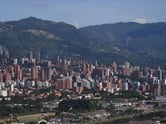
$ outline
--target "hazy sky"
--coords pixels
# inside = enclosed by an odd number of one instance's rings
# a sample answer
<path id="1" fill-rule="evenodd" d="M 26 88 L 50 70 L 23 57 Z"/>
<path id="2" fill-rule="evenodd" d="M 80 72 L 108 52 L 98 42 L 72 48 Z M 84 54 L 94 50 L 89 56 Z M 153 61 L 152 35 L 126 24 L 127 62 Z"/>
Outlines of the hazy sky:
<path id="1" fill-rule="evenodd" d="M 47 20 L 50 20 L 58 22 L 61 21 L 74 25 L 77 27 L 81 27 L 89 25 L 101 24 L 106 23 L 113 23 L 123 21 L 121 22 L 135 21 L 143 23 L 150 22 L 165 22 L 166 20 L 165 11 L 166 13 L 166 0 L 0 0 L 0 21 L 3 21 L 16 20 L 32 16 L 40 18 Z"/>

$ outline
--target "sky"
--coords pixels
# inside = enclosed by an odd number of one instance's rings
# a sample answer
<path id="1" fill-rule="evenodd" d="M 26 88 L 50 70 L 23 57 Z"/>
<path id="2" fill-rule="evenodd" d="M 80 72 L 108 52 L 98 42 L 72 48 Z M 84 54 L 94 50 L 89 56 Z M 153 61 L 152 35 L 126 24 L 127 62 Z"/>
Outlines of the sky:
<path id="1" fill-rule="evenodd" d="M 63 22 L 74 25 L 78 28 L 80 27 L 84 27 L 89 25 L 93 25 L 109 23 L 124 22 L 130 22 L 132 21 L 140 23 L 164 22 L 166 22 L 166 18 L 165 14 L 166 10 L 166 0 L 0 0 L 0 21 L 2 22 L 7 21 L 18 20 L 32 16 L 46 20 L 49 20 L 57 22 L 63 21 Z"/>

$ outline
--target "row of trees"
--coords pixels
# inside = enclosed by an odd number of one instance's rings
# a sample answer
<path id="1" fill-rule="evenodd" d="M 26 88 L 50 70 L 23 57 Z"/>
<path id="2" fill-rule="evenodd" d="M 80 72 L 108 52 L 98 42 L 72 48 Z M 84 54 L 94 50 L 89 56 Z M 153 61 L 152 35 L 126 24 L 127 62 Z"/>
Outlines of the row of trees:
<path id="1" fill-rule="evenodd" d="M 90 111 L 94 110 L 99 109 L 100 106 L 98 105 L 96 101 L 88 100 L 65 100 L 61 102 L 60 102 L 58 110 L 61 112 L 75 112 L 73 113 L 77 112 L 81 112 Z"/>

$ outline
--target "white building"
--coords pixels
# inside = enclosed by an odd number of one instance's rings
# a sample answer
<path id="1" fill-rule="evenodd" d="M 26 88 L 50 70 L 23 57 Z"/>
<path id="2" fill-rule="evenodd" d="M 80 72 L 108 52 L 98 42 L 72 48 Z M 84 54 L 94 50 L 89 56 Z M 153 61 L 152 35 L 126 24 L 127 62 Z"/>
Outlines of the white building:
<path id="1" fill-rule="evenodd" d="M 14 92 L 14 86 L 13 82 L 10 86 L 10 91 L 13 92 Z"/>
<path id="2" fill-rule="evenodd" d="M 8 95 L 7 90 L 1 90 L 1 94 L 0 95 L 4 97 L 7 97 Z"/>

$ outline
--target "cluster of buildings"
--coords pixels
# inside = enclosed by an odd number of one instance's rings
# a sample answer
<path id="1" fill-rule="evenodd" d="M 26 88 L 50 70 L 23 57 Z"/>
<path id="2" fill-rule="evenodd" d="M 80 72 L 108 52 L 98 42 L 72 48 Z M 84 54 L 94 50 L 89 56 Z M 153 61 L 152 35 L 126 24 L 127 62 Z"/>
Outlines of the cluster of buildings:
<path id="1" fill-rule="evenodd" d="M 160 67 L 156 68 L 133 66 L 132 67 L 128 61 L 123 64 L 118 64 L 114 62 L 108 66 L 102 64 L 98 64 L 96 60 L 94 63 L 82 60 L 63 59 L 58 56 L 55 62 L 48 60 L 41 59 L 40 52 L 36 52 L 34 56 L 32 51 L 29 52 L 29 57 L 19 58 L 21 59 L 14 58 L 10 58 L 8 51 L 3 51 L 0 47 L 0 96 L 7 96 L 14 95 L 18 93 L 24 96 L 25 90 L 34 88 L 35 89 L 54 87 L 58 90 L 64 90 L 68 89 L 80 94 L 84 91 L 89 90 L 98 92 L 99 91 L 107 91 L 113 93 L 120 91 L 125 91 L 129 90 L 132 91 L 136 91 L 142 94 L 145 94 L 157 96 L 166 96 L 166 70 L 160 68 Z"/>

